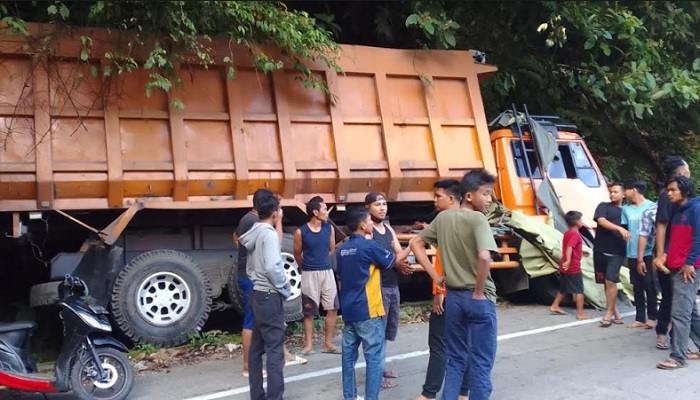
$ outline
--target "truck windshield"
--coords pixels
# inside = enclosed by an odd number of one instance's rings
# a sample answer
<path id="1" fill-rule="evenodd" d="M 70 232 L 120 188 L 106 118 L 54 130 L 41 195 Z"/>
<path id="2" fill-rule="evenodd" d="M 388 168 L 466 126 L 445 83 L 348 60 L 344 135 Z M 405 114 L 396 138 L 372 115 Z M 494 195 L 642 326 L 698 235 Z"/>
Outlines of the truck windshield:
<path id="1" fill-rule="evenodd" d="M 589 187 L 600 187 L 600 182 L 597 173 L 591 161 L 588 157 L 581 143 L 573 142 L 560 142 L 554 160 L 548 165 L 548 172 L 550 179 L 579 179 Z M 512 140 L 511 144 L 518 177 L 528 177 L 527 170 L 527 165 L 522 150 L 521 143 L 517 140 Z M 525 142 L 525 146 L 530 168 L 533 178 L 538 179 L 542 178 L 538 160 L 532 142 Z"/>

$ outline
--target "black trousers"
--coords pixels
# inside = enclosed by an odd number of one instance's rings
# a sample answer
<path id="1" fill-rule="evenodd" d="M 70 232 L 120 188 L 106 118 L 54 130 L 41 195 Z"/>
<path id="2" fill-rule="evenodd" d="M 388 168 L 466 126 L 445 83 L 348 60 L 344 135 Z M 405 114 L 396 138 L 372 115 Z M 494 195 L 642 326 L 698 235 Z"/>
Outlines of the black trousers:
<path id="1" fill-rule="evenodd" d="M 283 372 L 284 362 L 285 322 L 283 308 L 283 297 L 275 291 L 267 292 L 253 290 L 250 301 L 254 319 L 251 344 L 249 352 L 249 379 L 251 400 L 282 400 L 284 392 L 284 381 Z M 263 354 L 267 354 L 267 397 L 263 388 Z"/>
<path id="2" fill-rule="evenodd" d="M 430 316 L 429 323 L 428 343 L 430 352 L 428 366 L 426 373 L 425 383 L 423 387 L 422 395 L 427 398 L 435 399 L 443 384 L 447 360 L 446 355 L 445 332 L 445 314 L 439 315 L 433 312 Z M 469 392 L 469 369 L 468 367 L 463 379 L 459 395 L 468 396 Z"/>
<path id="3" fill-rule="evenodd" d="M 648 320 L 656 321 L 658 315 L 657 292 L 655 280 L 656 275 L 652 265 L 652 256 L 644 256 L 644 260 L 647 270 L 646 274 L 642 276 L 637 271 L 637 258 L 628 258 L 628 266 L 630 275 L 630 279 L 633 286 L 635 309 L 636 307 L 636 321 L 644 323 Z"/>
<path id="4" fill-rule="evenodd" d="M 665 335 L 670 334 L 668 327 L 671 320 L 671 308 L 673 292 L 672 285 L 671 274 L 658 273 L 658 279 L 661 290 L 662 298 L 660 303 L 658 315 L 658 322 L 656 328 L 657 335 Z"/>

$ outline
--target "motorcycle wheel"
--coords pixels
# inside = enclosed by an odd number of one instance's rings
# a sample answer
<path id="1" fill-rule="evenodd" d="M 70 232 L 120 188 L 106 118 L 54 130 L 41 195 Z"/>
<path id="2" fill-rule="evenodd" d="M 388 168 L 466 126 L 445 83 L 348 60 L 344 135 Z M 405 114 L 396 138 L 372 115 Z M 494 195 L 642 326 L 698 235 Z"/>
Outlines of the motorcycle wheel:
<path id="1" fill-rule="evenodd" d="M 85 360 L 76 359 L 72 366 L 70 380 L 73 393 L 76 398 L 82 400 L 121 400 L 126 399 L 132 389 L 134 381 L 134 371 L 126 355 L 120 351 L 108 347 L 96 348 L 97 355 L 107 374 L 106 379 L 101 381 L 96 379 L 98 373 L 93 359 L 88 356 Z"/>

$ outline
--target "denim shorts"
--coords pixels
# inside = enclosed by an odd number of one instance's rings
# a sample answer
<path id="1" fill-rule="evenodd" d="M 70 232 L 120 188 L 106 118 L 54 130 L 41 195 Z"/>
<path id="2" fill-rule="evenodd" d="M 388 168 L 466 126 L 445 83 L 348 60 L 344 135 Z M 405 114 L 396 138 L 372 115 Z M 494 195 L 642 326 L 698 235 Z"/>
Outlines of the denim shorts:
<path id="1" fill-rule="evenodd" d="M 249 330 L 253 330 L 253 314 L 252 309 L 250 303 L 250 297 L 253 291 L 253 283 L 247 278 L 238 277 L 238 284 L 241 290 L 242 298 L 243 300 L 244 312 L 243 329 Z"/>

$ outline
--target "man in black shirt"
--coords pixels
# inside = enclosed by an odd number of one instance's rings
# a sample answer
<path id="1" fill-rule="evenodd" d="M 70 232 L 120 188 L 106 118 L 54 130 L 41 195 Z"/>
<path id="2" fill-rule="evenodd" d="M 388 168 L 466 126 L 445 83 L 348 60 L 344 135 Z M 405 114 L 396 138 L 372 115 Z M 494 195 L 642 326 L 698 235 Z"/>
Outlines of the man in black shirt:
<path id="1" fill-rule="evenodd" d="M 371 192 L 365 196 L 365 206 L 369 210 L 374 226 L 371 238 L 377 242 L 385 249 L 392 252 L 396 255 L 395 267 L 387 269 L 380 269 L 381 286 L 383 305 L 386 313 L 384 317 L 386 341 L 395 341 L 398 332 L 400 311 L 400 297 L 398 280 L 399 273 L 407 275 L 413 272 L 407 260 L 411 248 L 403 249 L 393 229 L 386 220 L 387 214 L 387 201 L 383 194 L 376 192 Z M 397 382 L 389 381 L 388 378 L 398 378 L 398 373 L 386 369 L 383 374 L 382 388 L 391 388 L 397 386 Z"/>
<path id="2" fill-rule="evenodd" d="M 593 217 L 597 224 L 597 230 L 594 245 L 594 258 L 595 278 L 597 283 L 605 284 L 606 301 L 607 305 L 605 315 L 600 322 L 600 327 L 608 327 L 614 324 L 624 324 L 616 305 L 618 290 L 616 285 L 620 282 L 619 275 L 620 269 L 625 262 L 626 252 L 626 242 L 630 237 L 630 233 L 621 226 L 621 220 L 622 200 L 624 196 L 623 186 L 619 183 L 611 183 L 609 186 L 610 202 L 604 202 L 599 204 Z"/>
<path id="3" fill-rule="evenodd" d="M 665 245 L 668 239 L 667 230 L 668 224 L 675 210 L 678 206 L 670 201 L 665 187 L 665 183 L 667 179 L 678 176 L 690 177 L 690 171 L 687 162 L 680 157 L 676 156 L 669 156 L 664 161 L 664 172 L 665 178 L 663 188 L 659 193 L 659 199 L 657 205 L 655 251 L 654 267 L 658 272 L 658 281 L 661 288 L 662 298 L 659 308 L 658 321 L 656 328 L 657 339 L 656 342 L 656 347 L 661 350 L 665 350 L 670 347 L 666 342 L 666 338 L 669 333 L 671 320 L 671 309 L 672 295 L 671 276 L 663 271 L 663 267 L 665 263 Z"/>

